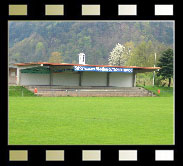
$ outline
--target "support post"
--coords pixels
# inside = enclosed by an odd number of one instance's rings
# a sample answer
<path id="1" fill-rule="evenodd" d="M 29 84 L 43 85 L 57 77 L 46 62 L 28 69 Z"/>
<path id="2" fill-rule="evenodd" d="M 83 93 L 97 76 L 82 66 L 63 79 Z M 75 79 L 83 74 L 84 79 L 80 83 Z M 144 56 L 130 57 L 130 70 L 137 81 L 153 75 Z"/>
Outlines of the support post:
<path id="1" fill-rule="evenodd" d="M 153 87 L 155 84 L 155 70 L 153 73 Z"/>
<path id="2" fill-rule="evenodd" d="M 79 86 L 82 86 L 82 72 L 79 71 Z"/>
<path id="3" fill-rule="evenodd" d="M 53 81 L 52 80 L 53 76 L 52 78 L 52 71 L 50 67 L 50 86 L 51 86 Z"/>
<path id="4" fill-rule="evenodd" d="M 155 70 L 153 73 L 153 87 L 155 84 Z M 155 53 L 154 66 L 155 68 L 156 60 L 156 53 Z"/>
<path id="5" fill-rule="evenodd" d="M 18 66 L 17 70 L 16 83 L 18 85 L 20 85 L 20 79 L 21 73 L 20 72 L 20 68 Z"/>
<path id="6" fill-rule="evenodd" d="M 133 73 L 133 87 L 136 87 L 136 73 Z"/>
<path id="7" fill-rule="evenodd" d="M 110 81 L 110 72 L 107 72 L 107 86 L 108 88 L 110 84 L 109 79 Z"/>

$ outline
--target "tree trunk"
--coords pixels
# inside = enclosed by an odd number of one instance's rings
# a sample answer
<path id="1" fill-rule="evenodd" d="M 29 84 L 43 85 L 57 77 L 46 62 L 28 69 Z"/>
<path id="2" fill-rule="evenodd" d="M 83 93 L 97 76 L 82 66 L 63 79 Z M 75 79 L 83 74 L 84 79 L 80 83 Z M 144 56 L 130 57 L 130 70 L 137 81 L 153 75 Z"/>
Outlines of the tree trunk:
<path id="1" fill-rule="evenodd" d="M 169 82 L 168 87 L 170 87 L 171 83 L 171 78 L 169 78 Z"/>

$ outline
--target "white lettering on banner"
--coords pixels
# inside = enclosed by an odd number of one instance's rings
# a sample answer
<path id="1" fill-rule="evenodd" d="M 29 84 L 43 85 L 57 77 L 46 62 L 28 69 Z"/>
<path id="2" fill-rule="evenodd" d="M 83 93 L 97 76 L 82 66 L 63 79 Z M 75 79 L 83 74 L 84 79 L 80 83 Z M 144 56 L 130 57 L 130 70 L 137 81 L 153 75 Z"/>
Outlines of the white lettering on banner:
<path id="1" fill-rule="evenodd" d="M 131 73 L 133 72 L 133 68 L 119 68 L 115 67 L 117 68 L 113 67 L 99 67 L 85 66 L 74 66 L 74 71 L 89 71 L 104 72 L 122 72 Z"/>

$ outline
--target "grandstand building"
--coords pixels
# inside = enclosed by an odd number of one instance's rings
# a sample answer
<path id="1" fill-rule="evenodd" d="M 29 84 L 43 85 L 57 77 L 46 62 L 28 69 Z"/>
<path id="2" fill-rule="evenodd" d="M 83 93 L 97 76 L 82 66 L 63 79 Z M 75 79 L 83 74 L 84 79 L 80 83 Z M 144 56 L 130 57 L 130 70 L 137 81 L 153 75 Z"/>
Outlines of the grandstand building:
<path id="1" fill-rule="evenodd" d="M 58 63 L 38 62 L 31 62 L 29 63 L 18 63 L 13 65 L 17 67 L 16 76 L 16 84 L 26 86 L 33 86 L 37 85 L 42 86 L 42 85 L 47 86 L 61 86 L 88 87 L 86 86 L 93 87 L 136 87 L 136 74 L 138 73 L 151 72 L 159 70 L 159 67 L 148 67 L 126 66 L 122 66 L 100 65 L 91 65 L 79 63 L 79 64 Z"/>

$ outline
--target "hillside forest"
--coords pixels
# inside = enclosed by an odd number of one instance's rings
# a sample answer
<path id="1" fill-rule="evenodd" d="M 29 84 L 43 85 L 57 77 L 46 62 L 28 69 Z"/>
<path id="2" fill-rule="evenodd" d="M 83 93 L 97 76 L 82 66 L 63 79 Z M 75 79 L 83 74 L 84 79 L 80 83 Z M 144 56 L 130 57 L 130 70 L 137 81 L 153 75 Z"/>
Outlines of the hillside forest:
<path id="1" fill-rule="evenodd" d="M 78 63 L 78 53 L 84 52 L 86 56 L 86 63 L 96 65 L 105 65 L 110 64 L 109 59 L 110 54 L 118 44 L 125 46 L 130 52 L 129 57 L 120 65 L 143 66 L 154 66 L 158 61 L 161 56 L 162 52 L 169 48 L 173 48 L 174 38 L 173 40 L 174 27 L 173 22 L 157 21 L 97 21 L 26 21 L 9 21 L 9 64 L 23 62 L 51 62 L 74 63 Z M 156 52 L 156 63 L 154 58 Z"/>

